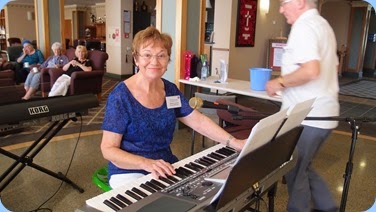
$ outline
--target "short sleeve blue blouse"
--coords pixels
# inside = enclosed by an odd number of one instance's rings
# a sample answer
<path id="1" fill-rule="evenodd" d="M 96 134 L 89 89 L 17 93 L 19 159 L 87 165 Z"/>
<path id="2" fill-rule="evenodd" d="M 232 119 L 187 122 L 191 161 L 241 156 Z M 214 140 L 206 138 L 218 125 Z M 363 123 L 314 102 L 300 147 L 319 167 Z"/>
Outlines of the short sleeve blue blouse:
<path id="1" fill-rule="evenodd" d="M 119 83 L 110 94 L 107 101 L 105 114 L 102 126 L 102 130 L 109 131 L 123 135 L 120 148 L 130 153 L 153 159 L 162 159 L 170 163 L 174 163 L 178 161 L 177 157 L 172 152 L 170 147 L 176 125 L 177 118 L 189 115 L 193 110 L 189 105 L 188 101 L 174 84 L 162 78 L 164 85 L 166 97 L 177 96 L 181 101 L 181 108 L 168 109 L 166 100 L 161 107 L 153 109 L 146 108 L 135 99 L 124 82 Z M 109 162 L 108 171 L 110 176 L 114 174 L 129 173 L 139 173 L 148 174 L 145 170 L 132 170 L 122 169 Z"/>

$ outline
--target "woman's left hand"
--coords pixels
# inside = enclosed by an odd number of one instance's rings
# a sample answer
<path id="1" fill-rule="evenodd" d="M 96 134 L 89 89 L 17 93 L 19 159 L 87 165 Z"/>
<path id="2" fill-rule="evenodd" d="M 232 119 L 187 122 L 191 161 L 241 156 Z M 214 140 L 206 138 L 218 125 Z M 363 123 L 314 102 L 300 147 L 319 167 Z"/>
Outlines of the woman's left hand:
<path id="1" fill-rule="evenodd" d="M 246 138 L 245 140 L 233 139 L 229 144 L 230 147 L 236 149 L 234 150 L 240 151 L 242 150 L 246 142 Z"/>

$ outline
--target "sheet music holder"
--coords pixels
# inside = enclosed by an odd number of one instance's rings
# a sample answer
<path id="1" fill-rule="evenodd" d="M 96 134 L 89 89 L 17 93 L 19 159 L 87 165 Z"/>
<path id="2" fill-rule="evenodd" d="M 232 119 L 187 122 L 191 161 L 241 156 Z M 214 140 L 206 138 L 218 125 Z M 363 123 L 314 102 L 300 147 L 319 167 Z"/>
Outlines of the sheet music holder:
<path id="1" fill-rule="evenodd" d="M 297 104 L 289 110 L 282 110 L 261 120 L 254 126 L 244 147 L 240 153 L 234 165 L 229 167 L 217 174 L 206 178 L 206 180 L 215 182 L 224 183 L 221 189 L 213 199 L 211 203 L 214 203 L 218 198 L 222 199 L 222 196 L 226 196 L 225 192 L 226 185 L 228 186 L 229 182 L 227 182 L 231 173 L 236 172 L 234 167 L 239 167 L 239 163 L 243 164 L 242 160 L 248 161 L 249 157 L 253 158 L 252 154 L 257 154 L 254 152 L 260 148 L 265 148 L 275 142 L 269 142 L 272 141 L 276 141 L 283 140 L 285 134 L 290 134 L 290 131 L 298 127 L 302 122 L 311 110 L 315 99 L 311 99 Z M 299 131 L 299 136 L 294 140 L 293 147 L 290 151 L 284 152 L 289 156 L 284 162 L 289 160 L 300 134 Z M 248 173 L 260 181 L 263 178 L 258 178 L 260 173 L 265 173 L 257 169 L 256 173 Z M 257 160 L 264 165 L 273 164 L 273 161 L 266 162 L 261 160 Z M 247 175 L 240 171 L 235 175 Z M 265 155 L 275 155 L 265 151 Z M 241 169 L 249 170 L 246 165 Z M 251 181 L 239 181 L 236 183 L 243 182 L 253 182 Z M 291 141 L 286 141 L 286 144 L 290 144 Z M 253 162 L 249 160 L 249 164 L 253 164 Z M 274 170 L 269 170 L 270 172 L 265 174 L 271 173 Z M 233 189 L 233 184 L 229 188 Z M 243 189 L 246 188 L 243 184 Z M 287 116 L 288 111 L 289 111 L 289 115 Z M 266 157 L 261 155 L 260 157 Z"/>
<path id="2" fill-rule="evenodd" d="M 287 109 L 286 110 L 282 110 L 274 114 L 262 119 L 253 127 L 251 132 L 242 150 L 239 154 L 236 160 L 233 165 L 234 165 L 243 157 L 259 147 L 264 145 L 268 142 L 271 141 L 285 120 L 286 119 Z M 233 166 L 229 166 L 224 170 L 214 176 L 209 177 L 204 180 L 206 180 L 214 182 L 225 183 L 226 180 Z"/>
<path id="3" fill-rule="evenodd" d="M 263 188 L 256 187 L 258 182 L 277 169 L 286 162 L 289 161 L 302 131 L 303 127 L 298 127 L 280 136 L 273 141 L 266 144 L 241 158 L 234 166 L 231 171 L 223 187 L 222 191 L 217 200 L 204 209 L 207 211 L 217 211 L 221 210 L 228 211 L 226 207 L 231 207 L 231 202 L 235 200 L 240 195 L 245 192 L 251 187 L 253 188 L 255 192 L 262 192 Z M 246 187 L 244 182 L 248 182 Z"/>
<path id="4" fill-rule="evenodd" d="M 287 132 L 300 125 L 305 118 L 311 110 L 313 105 L 314 99 L 311 99 L 297 104 L 291 109 L 282 110 L 274 114 L 262 119 L 253 127 L 251 132 L 247 140 L 245 145 L 239 155 L 235 163 L 235 164 L 243 157 L 258 148 L 273 140 L 277 137 Z M 206 178 L 206 180 L 215 182 L 224 183 L 232 168 L 231 166 L 214 176 Z"/>

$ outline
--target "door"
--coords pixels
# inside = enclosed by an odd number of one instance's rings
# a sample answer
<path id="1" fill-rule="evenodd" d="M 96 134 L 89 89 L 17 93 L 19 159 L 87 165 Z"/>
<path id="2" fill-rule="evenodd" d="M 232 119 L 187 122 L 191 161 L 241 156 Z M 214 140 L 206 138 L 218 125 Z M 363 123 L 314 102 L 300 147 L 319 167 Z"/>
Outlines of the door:
<path id="1" fill-rule="evenodd" d="M 346 57 L 346 71 L 350 74 L 361 78 L 363 74 L 363 70 L 364 58 L 366 48 L 367 40 L 368 29 L 370 19 L 371 7 L 368 3 L 362 2 L 357 3 L 353 2 L 352 5 L 349 24 L 348 41 L 348 47 L 349 51 Z"/>
<path id="2" fill-rule="evenodd" d="M 66 46 L 73 46 L 73 42 L 72 29 L 72 20 L 70 19 L 66 19 L 68 20 L 64 20 L 64 37 L 66 44 Z M 68 44 L 67 39 L 69 39 L 69 43 Z"/>

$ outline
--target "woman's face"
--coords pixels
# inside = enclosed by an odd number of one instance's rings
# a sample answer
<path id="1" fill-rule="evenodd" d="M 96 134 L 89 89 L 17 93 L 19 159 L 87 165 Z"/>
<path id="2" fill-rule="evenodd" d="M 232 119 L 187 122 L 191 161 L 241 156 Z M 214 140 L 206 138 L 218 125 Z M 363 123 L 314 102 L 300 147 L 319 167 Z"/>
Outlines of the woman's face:
<path id="1" fill-rule="evenodd" d="M 139 69 L 139 72 L 148 78 L 155 79 L 160 79 L 166 71 L 169 60 L 168 52 L 163 46 L 161 43 L 156 43 L 152 42 L 146 46 L 142 47 L 138 50 L 138 54 L 135 57 L 135 61 L 136 65 Z"/>
<path id="2" fill-rule="evenodd" d="M 24 48 L 24 49 L 27 54 L 31 53 L 34 49 L 34 47 L 30 44 L 25 44 L 23 48 Z"/>
<path id="3" fill-rule="evenodd" d="M 55 56 L 57 56 L 61 55 L 61 49 L 59 48 L 55 48 L 53 49 L 52 49 Z"/>
<path id="4" fill-rule="evenodd" d="M 86 51 L 85 51 L 82 49 L 77 49 L 75 53 L 77 58 L 80 60 L 82 60 L 86 59 L 85 54 L 86 56 Z"/>

